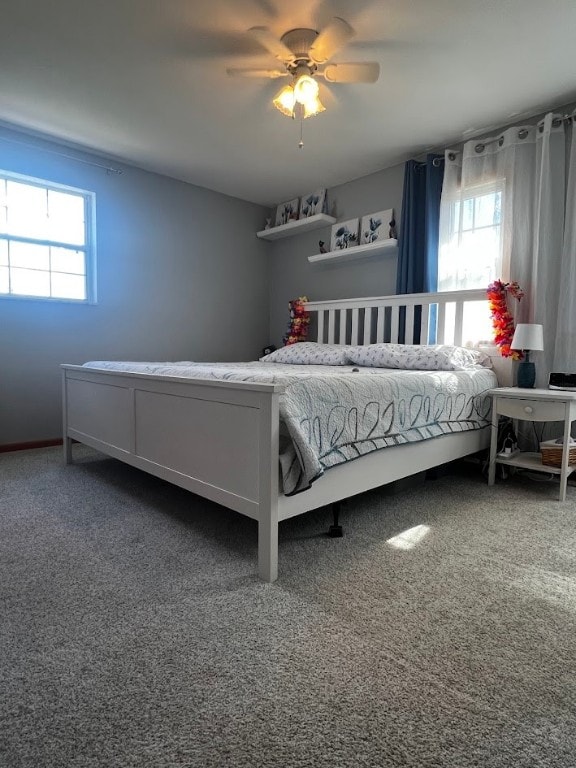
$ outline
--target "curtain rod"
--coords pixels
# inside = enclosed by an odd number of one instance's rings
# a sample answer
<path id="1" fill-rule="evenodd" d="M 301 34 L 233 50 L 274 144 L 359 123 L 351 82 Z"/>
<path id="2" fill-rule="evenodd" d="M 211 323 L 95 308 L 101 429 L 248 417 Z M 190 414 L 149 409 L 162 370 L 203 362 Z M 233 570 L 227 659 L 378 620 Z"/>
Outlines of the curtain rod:
<path id="1" fill-rule="evenodd" d="M 554 117 L 552 121 L 552 126 L 557 127 L 564 122 L 576 122 L 576 112 L 572 115 L 566 115 Z M 493 143 L 498 142 L 503 143 L 502 136 L 497 137 L 489 140 L 478 142 L 475 146 L 475 150 L 478 154 L 484 151 L 485 147 Z M 452 161 L 462 152 L 459 150 L 451 150 L 448 155 L 448 159 Z M 445 159 L 444 157 L 437 157 L 432 160 L 432 165 L 438 168 Z M 523 139 L 528 135 L 528 130 L 525 128 L 520 128 L 518 132 L 518 138 Z M 421 164 L 425 164 L 427 161 L 415 161 Z M 538 130 L 542 131 L 542 127 L 540 125 Z"/>
<path id="2" fill-rule="evenodd" d="M 123 170 L 118 168 L 87 160 L 55 150 L 40 146 L 33 143 L 7 137 L 0 135 L 0 140 L 7 142 L 24 146 L 59 156 L 60 157 L 64 158 L 95 167 L 100 168 L 105 170 L 107 174 L 115 174 L 119 175 L 123 174 Z"/>
<path id="3" fill-rule="evenodd" d="M 485 147 L 489 145 L 498 142 L 501 146 L 504 142 L 502 135 L 495 138 L 477 143 L 474 148 L 476 153 L 479 154 L 484 151 Z M 576 120 L 576 114 L 574 115 L 569 115 L 557 116 L 552 119 L 552 126 L 557 127 L 565 122 L 571 122 Z M 517 135 L 519 139 L 523 139 L 527 137 L 529 131 L 525 128 L 520 128 Z M 448 159 L 452 161 L 455 159 L 458 154 L 462 154 L 460 150 L 453 150 L 448 153 Z M 435 167 L 439 167 L 440 163 L 440 159 L 436 158 L 432 162 Z M 543 127 L 539 122 L 538 129 L 542 133 Z M 441 161 L 445 160 L 443 157 Z"/>

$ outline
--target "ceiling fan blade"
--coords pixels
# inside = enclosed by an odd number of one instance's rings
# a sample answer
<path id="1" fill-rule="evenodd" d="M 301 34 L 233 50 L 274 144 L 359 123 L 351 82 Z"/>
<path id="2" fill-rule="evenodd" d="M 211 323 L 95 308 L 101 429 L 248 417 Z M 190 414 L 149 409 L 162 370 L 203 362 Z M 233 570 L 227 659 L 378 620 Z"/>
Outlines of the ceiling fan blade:
<path id="1" fill-rule="evenodd" d="M 248 33 L 254 37 L 261 45 L 279 60 L 285 62 L 291 62 L 294 58 L 294 54 L 281 40 L 274 36 L 272 32 L 266 27 L 256 26 L 249 29 Z"/>
<path id="2" fill-rule="evenodd" d="M 231 76 L 237 76 L 251 78 L 267 78 L 272 79 L 289 76 L 289 72 L 280 70 L 266 69 L 242 68 L 227 68 L 227 74 Z"/>
<path id="3" fill-rule="evenodd" d="M 373 83 L 378 80 L 380 72 L 380 65 L 376 62 L 358 62 L 356 63 L 342 63 L 326 65 L 322 70 L 318 70 L 317 74 L 322 75 L 329 83 Z"/>
<path id="4" fill-rule="evenodd" d="M 343 47 L 354 34 L 354 31 L 350 25 L 342 19 L 338 17 L 333 17 L 326 27 L 322 29 L 310 49 L 310 56 L 314 62 L 322 64 L 329 60 L 335 53 Z"/>

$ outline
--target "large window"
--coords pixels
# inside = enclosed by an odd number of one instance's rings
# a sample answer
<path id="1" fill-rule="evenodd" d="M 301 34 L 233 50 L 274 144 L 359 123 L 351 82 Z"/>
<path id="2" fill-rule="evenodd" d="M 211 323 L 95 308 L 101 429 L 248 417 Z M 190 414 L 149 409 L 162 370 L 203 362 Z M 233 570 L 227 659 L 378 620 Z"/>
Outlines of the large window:
<path id="1" fill-rule="evenodd" d="M 49 183 L 41 180 L 0 172 L 0 296 L 37 298 L 83 302 L 95 302 L 94 206 L 94 193 Z"/>

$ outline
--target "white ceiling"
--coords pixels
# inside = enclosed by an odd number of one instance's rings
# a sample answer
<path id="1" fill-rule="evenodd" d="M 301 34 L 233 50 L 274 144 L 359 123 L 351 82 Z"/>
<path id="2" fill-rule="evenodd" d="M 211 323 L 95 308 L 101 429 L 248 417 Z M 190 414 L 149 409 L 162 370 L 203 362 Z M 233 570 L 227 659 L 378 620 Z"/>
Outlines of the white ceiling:
<path id="1" fill-rule="evenodd" d="M 247 200 L 271 206 L 318 187 L 331 187 L 389 166 L 422 152 L 576 99 L 575 0 L 308 0 L 3 0 L 0 22 L 0 120 L 86 147 L 142 167 Z M 295 27 L 321 28 L 334 15 L 350 22 L 357 35 L 332 61 L 379 61 L 381 77 L 374 85 L 320 85 L 327 112 L 304 121 L 304 149 L 298 149 L 299 124 L 274 109 L 270 101 L 283 82 L 229 78 L 226 67 L 274 67 L 275 59 L 244 33 L 249 26 L 266 25 L 278 36 Z"/>

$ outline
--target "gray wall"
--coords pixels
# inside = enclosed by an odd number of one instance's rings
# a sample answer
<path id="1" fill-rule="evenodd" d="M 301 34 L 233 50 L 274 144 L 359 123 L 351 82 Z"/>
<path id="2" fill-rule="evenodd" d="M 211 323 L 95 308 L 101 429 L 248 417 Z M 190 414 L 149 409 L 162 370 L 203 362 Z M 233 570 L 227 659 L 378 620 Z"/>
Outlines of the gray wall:
<path id="1" fill-rule="evenodd" d="M 192 360 L 233 360 L 254 359 L 268 340 L 269 298 L 269 243 L 258 240 L 254 233 L 261 228 L 267 211 L 259 206 L 111 161 L 124 171 L 121 176 L 44 151 L 41 147 L 106 163 L 100 158 L 76 152 L 5 129 L 0 129 L 0 168 L 96 192 L 98 304 L 91 306 L 46 301 L 0 298 L 0 445 L 61 437 L 60 363 L 81 363 L 91 359 Z"/>
<path id="2" fill-rule="evenodd" d="M 331 299 L 395 294 L 396 284 L 397 248 L 378 256 L 372 256 L 349 262 L 333 262 L 310 264 L 306 258 L 319 252 L 318 240 L 323 240 L 329 249 L 330 237 L 330 227 L 271 242 L 270 302 L 270 342 L 279 346 L 289 321 L 288 304 L 290 299 L 306 294 L 310 300 Z M 393 207 L 398 227 L 400 221 L 404 171 L 404 163 L 328 190 L 328 209 L 339 221 L 361 216 Z"/>

